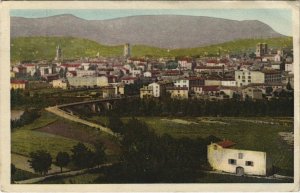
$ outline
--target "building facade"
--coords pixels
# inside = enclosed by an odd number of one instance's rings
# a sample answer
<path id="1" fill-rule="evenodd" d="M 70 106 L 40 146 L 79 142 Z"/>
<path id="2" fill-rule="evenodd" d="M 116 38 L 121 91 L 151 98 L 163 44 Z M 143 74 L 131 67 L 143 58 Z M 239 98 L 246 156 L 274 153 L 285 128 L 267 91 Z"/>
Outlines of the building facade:
<path id="1" fill-rule="evenodd" d="M 238 175 L 257 175 L 264 176 L 268 175 L 272 173 L 272 165 L 271 160 L 269 156 L 267 156 L 266 152 L 255 151 L 236 149 L 229 148 L 235 144 L 230 141 L 221 141 L 223 142 L 213 143 L 208 146 L 207 154 L 209 165 L 215 170 L 232 173 L 236 173 Z"/>

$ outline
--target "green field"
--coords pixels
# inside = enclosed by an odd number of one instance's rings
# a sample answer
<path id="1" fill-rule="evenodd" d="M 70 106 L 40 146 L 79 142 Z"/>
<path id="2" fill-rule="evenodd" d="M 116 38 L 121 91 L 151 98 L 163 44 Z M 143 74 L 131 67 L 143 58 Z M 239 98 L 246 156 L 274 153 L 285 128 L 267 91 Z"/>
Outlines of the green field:
<path id="1" fill-rule="evenodd" d="M 205 138 L 211 135 L 213 135 L 221 139 L 225 139 L 230 140 L 236 143 L 236 148 L 248 150 L 264 151 L 271 156 L 275 167 L 278 168 L 278 174 L 293 176 L 293 147 L 289 145 L 279 136 L 278 132 L 293 132 L 293 118 L 286 117 L 268 118 L 270 117 L 254 118 L 249 117 L 245 118 L 221 117 L 220 118 L 214 117 L 179 118 L 149 117 L 138 117 L 138 119 L 145 121 L 158 135 L 169 134 L 176 138 L 188 137 L 189 138 Z M 104 125 L 108 125 L 108 121 L 106 117 L 93 117 L 88 119 Z M 121 119 L 125 122 L 131 118 L 126 117 Z"/>
<path id="2" fill-rule="evenodd" d="M 16 168 L 16 171 L 14 175 L 12 175 L 12 181 L 19 181 L 28 179 L 33 178 L 40 177 L 38 176 L 40 175 L 36 174 L 26 171 Z"/>
<path id="3" fill-rule="evenodd" d="M 84 142 L 90 149 L 94 148 L 90 141 L 78 138 L 78 134 L 83 137 L 93 136 L 97 137 L 104 142 L 109 141 L 107 149 L 107 153 L 112 156 L 118 148 L 114 143 L 116 139 L 111 139 L 111 137 L 93 128 L 66 120 L 47 112 L 42 112 L 41 117 L 36 120 L 32 123 L 16 129 L 12 132 L 11 139 L 11 151 L 21 155 L 28 156 L 30 152 L 42 149 L 43 150 L 47 150 L 54 158 L 59 151 L 65 151 L 71 153 L 70 151 L 74 145 L 75 145 L 79 142 Z M 45 132 L 41 129 L 46 126 L 50 126 L 58 122 L 62 122 L 70 126 L 68 131 L 70 136 L 66 136 L 66 132 L 65 128 L 58 125 L 55 132 L 49 131 Z M 72 131 L 77 134 L 76 136 L 72 135 Z M 57 133 L 57 130 L 62 131 Z M 85 135 L 81 134 L 84 133 Z"/>
<path id="4" fill-rule="evenodd" d="M 48 60 L 52 60 L 55 58 L 56 48 L 57 45 L 61 45 L 63 52 L 64 59 L 74 59 L 82 57 L 95 57 L 98 53 L 102 56 L 122 56 L 123 50 L 123 45 L 115 46 L 106 46 L 90 40 L 70 37 L 20 37 L 11 39 L 11 60 L 13 64 L 19 61 Z M 269 47 L 274 48 L 292 47 L 292 37 L 284 37 L 283 38 L 255 39 L 238 40 L 215 45 L 185 49 L 178 49 L 170 50 L 141 45 L 133 45 L 131 49 L 132 57 L 151 56 L 155 57 L 186 56 L 194 56 L 216 55 L 219 50 L 224 54 L 229 53 L 253 52 L 257 43 L 262 42 L 268 43 Z"/>

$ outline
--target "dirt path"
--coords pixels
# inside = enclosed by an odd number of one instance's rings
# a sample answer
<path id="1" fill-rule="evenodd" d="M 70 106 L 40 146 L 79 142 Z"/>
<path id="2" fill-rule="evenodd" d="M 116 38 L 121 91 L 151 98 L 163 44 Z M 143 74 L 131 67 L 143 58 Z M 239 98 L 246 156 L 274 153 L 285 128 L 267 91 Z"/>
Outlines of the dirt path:
<path id="1" fill-rule="evenodd" d="M 34 173 L 34 171 L 30 166 L 28 160 L 31 158 L 24 156 L 12 153 L 11 156 L 11 163 L 15 165 L 16 168 L 33 173 Z M 53 164 L 52 163 L 51 168 L 48 173 L 51 174 L 60 172 L 60 168 Z M 67 168 L 63 168 L 63 171 L 67 171 L 68 170 Z"/>
<path id="2" fill-rule="evenodd" d="M 113 165 L 110 163 L 106 164 L 104 164 L 99 167 L 97 167 L 85 169 L 73 171 L 64 172 L 62 173 L 58 173 L 41 177 L 35 178 L 30 179 L 21 181 L 16 181 L 13 183 L 18 184 L 33 184 L 47 179 L 53 177 L 68 177 L 77 175 L 86 173 L 91 170 L 98 168 L 109 166 Z"/>
<path id="3" fill-rule="evenodd" d="M 116 136 L 118 136 L 108 128 L 100 125 L 98 124 L 93 123 L 82 119 L 74 115 L 72 115 L 62 110 L 55 106 L 54 107 L 50 107 L 46 108 L 46 110 L 61 117 L 68 119 L 75 122 L 81 123 L 90 127 L 93 127 L 98 129 L 111 135 Z"/>
<path id="4" fill-rule="evenodd" d="M 276 174 L 275 174 L 271 176 L 260 176 L 246 175 L 246 177 L 253 178 L 271 179 L 276 180 L 292 179 L 294 178 L 290 176 L 284 176 Z M 232 173 L 227 173 L 220 171 L 204 171 L 205 173 L 216 174 L 226 175 L 237 176 L 236 174 Z"/>

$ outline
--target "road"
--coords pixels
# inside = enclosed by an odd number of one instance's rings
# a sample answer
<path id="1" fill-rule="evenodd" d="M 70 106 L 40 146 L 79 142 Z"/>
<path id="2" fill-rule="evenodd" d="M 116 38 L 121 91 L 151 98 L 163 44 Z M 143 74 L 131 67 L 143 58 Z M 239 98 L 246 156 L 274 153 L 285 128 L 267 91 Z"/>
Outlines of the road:
<path id="1" fill-rule="evenodd" d="M 49 178 L 56 177 L 67 177 L 74 176 L 86 173 L 91 170 L 98 168 L 109 166 L 113 165 L 110 163 L 106 163 L 108 164 L 104 164 L 98 167 L 89 168 L 80 170 L 71 171 L 60 173 L 53 174 L 44 176 L 43 177 L 33 178 L 27 180 L 17 181 L 13 182 L 16 184 L 32 184 L 45 180 Z"/>
<path id="2" fill-rule="evenodd" d="M 67 112 L 60 109 L 59 106 L 55 106 L 53 107 L 49 107 L 45 109 L 47 111 L 52 113 L 56 115 L 72 121 L 80 123 L 88 126 L 91 127 L 99 129 L 99 130 L 114 136 L 119 136 L 116 134 L 110 129 L 101 125 L 90 122 L 86 120 L 80 118 Z"/>

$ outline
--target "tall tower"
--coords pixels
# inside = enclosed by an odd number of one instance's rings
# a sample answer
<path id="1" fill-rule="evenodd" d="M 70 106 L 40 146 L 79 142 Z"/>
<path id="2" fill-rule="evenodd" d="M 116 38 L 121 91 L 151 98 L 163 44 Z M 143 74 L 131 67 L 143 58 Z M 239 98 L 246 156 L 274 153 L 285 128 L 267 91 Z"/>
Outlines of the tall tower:
<path id="1" fill-rule="evenodd" d="M 263 43 L 263 50 L 264 54 L 267 54 L 268 52 L 268 45 L 265 43 Z"/>
<path id="2" fill-rule="evenodd" d="M 256 55 L 257 57 L 261 57 L 263 54 L 263 47 L 262 43 L 258 43 L 256 46 Z"/>
<path id="3" fill-rule="evenodd" d="M 268 45 L 265 43 L 258 43 L 256 46 L 256 56 L 259 57 L 264 56 L 262 55 L 268 54 Z"/>
<path id="4" fill-rule="evenodd" d="M 124 45 L 124 49 L 123 54 L 125 58 L 131 57 L 130 56 L 131 54 L 130 45 L 131 44 L 127 43 Z"/>
<path id="5" fill-rule="evenodd" d="M 56 48 L 56 55 L 55 60 L 58 61 L 62 60 L 62 50 L 59 44 Z"/>

